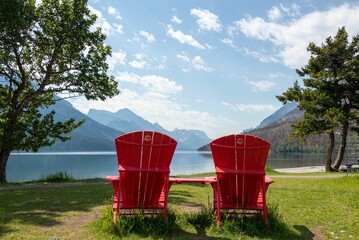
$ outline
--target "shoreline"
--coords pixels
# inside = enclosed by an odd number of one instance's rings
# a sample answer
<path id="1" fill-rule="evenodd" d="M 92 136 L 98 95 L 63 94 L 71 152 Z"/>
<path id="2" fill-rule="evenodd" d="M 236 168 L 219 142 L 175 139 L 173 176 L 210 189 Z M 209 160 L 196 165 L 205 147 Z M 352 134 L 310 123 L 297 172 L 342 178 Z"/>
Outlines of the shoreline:
<path id="1" fill-rule="evenodd" d="M 308 166 L 304 167 L 288 168 L 283 168 L 273 169 L 276 171 L 282 173 L 310 173 L 321 172 L 325 172 L 325 166 Z"/>
<path id="2" fill-rule="evenodd" d="M 314 173 L 319 172 L 317 173 L 324 172 L 325 172 L 325 166 L 308 166 L 304 167 L 286 168 L 281 168 L 273 169 L 276 171 L 282 173 Z M 340 172 L 346 172 L 347 168 L 344 164 L 344 167 L 343 164 L 340 168 Z M 359 164 L 352 164 L 351 169 L 357 169 L 359 168 Z M 349 170 L 350 173 L 353 170 Z"/>

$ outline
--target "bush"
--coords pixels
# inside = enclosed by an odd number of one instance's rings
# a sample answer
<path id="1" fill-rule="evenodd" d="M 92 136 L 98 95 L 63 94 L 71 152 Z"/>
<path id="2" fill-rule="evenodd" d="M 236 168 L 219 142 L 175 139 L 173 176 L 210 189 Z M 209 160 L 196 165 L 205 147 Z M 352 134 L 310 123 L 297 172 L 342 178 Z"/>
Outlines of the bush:
<path id="1" fill-rule="evenodd" d="M 142 210 L 132 215 L 125 216 L 119 215 L 116 224 L 113 223 L 113 211 L 111 205 L 104 210 L 104 211 L 99 221 L 101 226 L 102 230 L 108 234 L 113 234 L 120 237 L 127 237 L 133 234 L 139 236 L 143 238 L 151 236 L 155 236 L 158 237 L 167 235 L 173 233 L 176 228 L 176 219 L 175 214 L 168 210 L 167 214 L 168 222 L 166 223 L 163 218 L 161 214 L 151 215 L 152 216 L 145 215 Z"/>
<path id="2" fill-rule="evenodd" d="M 76 180 L 70 175 L 65 172 L 56 172 L 56 173 L 45 176 L 39 179 L 39 181 L 44 182 L 72 182 Z"/>

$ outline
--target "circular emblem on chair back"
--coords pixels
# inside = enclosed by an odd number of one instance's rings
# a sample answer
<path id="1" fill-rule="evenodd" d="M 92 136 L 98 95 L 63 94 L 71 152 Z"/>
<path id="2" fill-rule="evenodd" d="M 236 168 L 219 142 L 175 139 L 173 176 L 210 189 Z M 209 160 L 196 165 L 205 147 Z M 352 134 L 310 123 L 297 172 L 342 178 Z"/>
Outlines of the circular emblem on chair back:
<path id="1" fill-rule="evenodd" d="M 237 144 L 239 144 L 240 145 L 244 143 L 243 137 L 242 139 L 241 137 L 237 139 Z"/>
<path id="2" fill-rule="evenodd" d="M 144 141 L 148 141 L 146 142 L 151 141 L 151 139 L 152 139 L 150 135 L 146 135 L 144 138 Z"/>

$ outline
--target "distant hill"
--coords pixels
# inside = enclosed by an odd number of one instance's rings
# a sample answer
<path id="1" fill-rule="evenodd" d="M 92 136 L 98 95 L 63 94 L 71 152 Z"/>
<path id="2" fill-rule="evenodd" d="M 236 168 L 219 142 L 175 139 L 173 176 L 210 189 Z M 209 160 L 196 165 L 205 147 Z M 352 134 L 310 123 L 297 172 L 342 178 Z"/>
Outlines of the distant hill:
<path id="1" fill-rule="evenodd" d="M 94 120 L 107 126 L 115 129 L 122 132 L 130 132 L 138 130 L 147 130 L 158 131 L 168 135 L 175 139 L 178 142 L 177 149 L 184 150 L 197 150 L 199 147 L 209 143 L 211 140 L 203 131 L 195 130 L 176 129 L 172 131 L 168 131 L 157 123 L 151 123 L 136 114 L 129 109 L 125 108 L 118 111 L 114 113 L 109 111 L 101 110 L 90 109 L 88 116 Z"/>
<path id="2" fill-rule="evenodd" d="M 56 110 L 55 119 L 57 121 L 64 121 L 70 118 L 74 118 L 78 121 L 85 118 L 85 123 L 81 126 L 70 133 L 71 139 L 65 142 L 57 141 L 53 146 L 49 147 L 44 147 L 39 150 L 42 151 L 115 151 L 114 143 L 114 139 L 118 136 L 122 134 L 122 132 L 103 125 L 95 121 L 79 111 L 73 107 L 70 103 L 65 100 L 60 100 L 54 105 L 47 109 L 42 110 L 43 113 L 46 113 L 52 110 Z"/>
<path id="3" fill-rule="evenodd" d="M 271 152 L 326 152 L 328 138 L 325 134 L 317 136 L 310 137 L 303 143 L 297 138 L 289 139 L 290 134 L 292 130 L 291 124 L 300 120 L 303 116 L 303 112 L 298 109 L 296 104 L 286 104 L 278 110 L 263 120 L 260 125 L 253 129 L 247 131 L 244 133 L 255 135 L 264 139 L 271 143 Z M 207 145 L 199 149 L 202 150 L 208 150 L 211 148 Z"/>
<path id="4" fill-rule="evenodd" d="M 285 115 L 278 120 L 261 129 L 255 129 L 247 133 L 261 137 L 271 143 L 271 151 L 276 152 L 306 152 L 315 153 L 317 152 L 326 153 L 329 142 L 328 134 L 323 134 L 315 136 L 310 136 L 302 143 L 298 137 L 295 137 L 289 140 L 290 133 L 292 130 L 291 124 L 295 123 L 302 119 L 304 113 L 297 108 L 296 108 Z M 355 132 L 349 131 L 347 139 L 346 158 L 357 158 L 358 144 L 358 139 L 354 133 Z M 334 152 L 337 152 L 340 144 L 341 139 L 336 133 L 335 139 L 335 143 Z"/>
<path id="5" fill-rule="evenodd" d="M 297 137 L 290 138 L 290 134 L 292 130 L 292 124 L 301 120 L 303 116 L 303 112 L 296 108 L 285 115 L 276 121 L 270 124 L 263 128 L 250 131 L 248 133 L 258 136 L 266 140 L 271 143 L 271 151 L 276 152 L 294 152 L 323 153 L 327 151 L 328 144 L 329 139 L 327 134 L 323 134 L 315 136 L 310 136 L 303 142 Z M 356 156 L 358 141 L 353 132 L 349 132 L 347 140 L 347 149 L 346 147 L 347 157 L 351 154 L 350 158 Z M 334 152 L 337 152 L 340 144 L 341 138 L 337 135 L 335 138 L 335 143 Z"/>

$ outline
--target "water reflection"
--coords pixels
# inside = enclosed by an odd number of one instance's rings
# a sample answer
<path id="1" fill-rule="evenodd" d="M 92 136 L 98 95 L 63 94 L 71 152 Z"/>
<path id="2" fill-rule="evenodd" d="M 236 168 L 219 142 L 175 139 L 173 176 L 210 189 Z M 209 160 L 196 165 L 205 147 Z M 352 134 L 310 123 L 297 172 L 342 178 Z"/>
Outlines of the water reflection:
<path id="1" fill-rule="evenodd" d="M 8 162 L 7 171 L 7 177 L 8 181 L 17 182 L 35 180 L 50 174 L 61 171 L 69 174 L 77 179 L 94 178 L 103 178 L 108 175 L 117 175 L 117 162 L 115 152 L 76 152 L 74 153 L 66 152 L 64 153 L 20 153 L 12 154 Z M 211 153 L 207 151 L 203 153 L 179 151 L 175 153 L 170 167 L 171 171 L 171 175 L 194 174 L 199 173 L 214 172 L 214 166 Z M 269 156 L 267 164 L 274 168 L 286 168 L 308 166 L 324 165 L 325 161 L 325 155 L 321 154 L 274 154 Z"/>
<path id="2" fill-rule="evenodd" d="M 295 167 L 316 166 L 324 166 L 325 164 L 326 156 L 325 154 L 321 154 L 299 153 L 275 153 L 268 156 L 267 165 L 272 167 L 273 168 L 291 168 Z"/>
<path id="3" fill-rule="evenodd" d="M 214 172 L 214 166 L 211 153 L 209 152 L 202 153 L 194 152 L 176 152 L 173 159 L 170 167 L 171 171 L 171 175 L 186 175 L 200 173 Z"/>
<path id="4" fill-rule="evenodd" d="M 45 176 L 51 174 L 61 171 L 69 174 L 77 179 L 96 178 L 102 178 L 108 175 L 117 175 L 116 158 L 115 153 L 111 154 L 97 154 L 93 153 L 89 154 L 77 154 L 59 153 L 55 154 L 51 153 L 52 154 L 37 154 L 15 155 L 11 155 L 8 163 L 7 172 L 7 177 L 8 181 L 26 181 L 35 180 Z"/>

